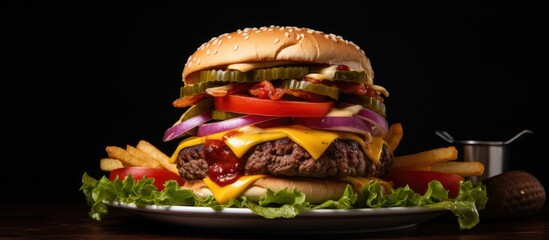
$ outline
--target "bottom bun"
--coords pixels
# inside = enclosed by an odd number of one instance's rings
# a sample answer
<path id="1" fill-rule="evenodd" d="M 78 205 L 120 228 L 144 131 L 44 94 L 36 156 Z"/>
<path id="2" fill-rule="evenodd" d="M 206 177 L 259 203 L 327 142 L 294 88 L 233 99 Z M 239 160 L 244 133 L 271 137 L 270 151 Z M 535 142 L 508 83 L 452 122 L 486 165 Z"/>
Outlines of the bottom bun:
<path id="1" fill-rule="evenodd" d="M 261 197 L 265 196 L 267 189 L 270 189 L 275 192 L 285 189 L 298 191 L 304 193 L 306 197 L 305 201 L 309 202 L 312 204 L 318 204 L 330 200 L 338 200 L 343 194 L 348 183 L 340 181 L 331 180 L 309 179 L 293 179 L 283 178 L 267 177 L 256 181 L 240 195 L 243 196 L 254 202 L 258 202 Z M 182 187 L 192 190 L 197 198 L 201 200 L 214 195 L 208 187 L 201 179 L 196 181 L 186 181 Z"/>

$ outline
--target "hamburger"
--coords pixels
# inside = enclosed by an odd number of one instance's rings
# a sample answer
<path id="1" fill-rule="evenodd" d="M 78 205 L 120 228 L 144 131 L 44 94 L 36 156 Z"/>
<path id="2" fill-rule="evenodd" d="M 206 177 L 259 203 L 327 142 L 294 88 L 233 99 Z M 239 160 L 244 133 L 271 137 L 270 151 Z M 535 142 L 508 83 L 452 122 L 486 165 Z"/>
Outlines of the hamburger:
<path id="1" fill-rule="evenodd" d="M 163 206 L 189 206 L 210 207 L 218 210 L 231 207 L 246 208 L 266 218 L 294 218 L 303 210 L 399 207 L 415 207 L 447 209 L 457 216 L 461 229 L 473 228 L 479 221 L 478 210 L 482 210 L 487 201 L 485 185 L 474 185 L 470 180 L 458 182 L 457 197 L 449 197 L 447 185 L 413 173 L 426 171 L 390 171 L 395 159 L 391 148 L 384 138 L 391 140 L 384 101 L 389 95 L 386 89 L 374 83 L 374 74 L 369 59 L 357 45 L 339 36 L 306 28 L 269 26 L 271 27 L 249 28 L 219 35 L 204 43 L 188 58 L 183 70 L 180 96 L 173 101 L 173 106 L 182 110 L 182 116 L 164 132 L 164 141 L 180 141 L 170 156 L 163 156 L 170 168 L 157 175 L 159 169 L 136 167 L 122 168 L 128 171 L 125 177 L 108 178 L 104 176 L 98 180 L 84 173 L 81 188 L 91 209 L 89 215 L 99 221 L 107 212 L 107 205 L 133 204 L 138 208 L 151 204 Z M 429 182 L 425 192 L 419 193 L 409 186 L 394 187 L 395 175 L 414 182 Z"/>
<path id="2" fill-rule="evenodd" d="M 181 141 L 169 160 L 177 165 L 180 175 L 185 181 L 183 188 L 190 189 L 201 201 L 212 196 L 219 204 L 227 204 L 230 200 L 243 196 L 256 203 L 269 192 L 288 191 L 303 193 L 306 201 L 311 204 L 320 204 L 327 201 L 340 199 L 349 185 L 357 192 L 372 181 L 382 183 L 384 191 L 390 191 L 391 185 L 378 178 L 389 171 L 393 162 L 393 152 L 383 138 L 388 129 L 384 99 L 390 95 L 384 87 L 374 84 L 374 73 L 369 59 L 360 47 L 340 36 L 307 28 L 270 26 L 257 28 L 250 28 L 222 34 L 207 41 L 188 57 L 183 70 L 180 97 L 173 101 L 173 106 L 182 109 L 183 113 L 173 126 L 165 130 L 164 141 Z"/>

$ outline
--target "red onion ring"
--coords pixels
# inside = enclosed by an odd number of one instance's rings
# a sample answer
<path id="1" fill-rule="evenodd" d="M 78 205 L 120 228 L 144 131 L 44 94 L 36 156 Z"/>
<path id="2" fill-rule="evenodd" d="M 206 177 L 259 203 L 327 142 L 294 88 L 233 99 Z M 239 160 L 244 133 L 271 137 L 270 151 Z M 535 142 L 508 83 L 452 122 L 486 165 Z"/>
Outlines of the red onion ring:
<path id="1" fill-rule="evenodd" d="M 355 115 L 354 116 L 362 119 L 368 122 L 372 125 L 372 135 L 377 136 L 384 136 L 388 133 L 389 125 L 386 119 L 372 110 L 362 107 L 360 111 Z M 337 107 L 346 107 L 351 106 L 354 104 L 343 103 L 339 103 L 338 102 Z"/>
<path id="2" fill-rule="evenodd" d="M 262 123 L 268 121 L 279 118 L 279 117 L 268 116 L 252 115 L 246 115 L 234 118 L 222 121 L 204 124 L 200 125 L 198 129 L 197 136 L 204 136 L 237 128 L 250 125 Z"/>
<path id="3" fill-rule="evenodd" d="M 385 118 L 378 114 L 373 111 L 363 107 L 355 117 L 357 117 L 369 122 L 372 126 L 372 134 L 375 136 L 384 136 L 387 134 L 389 127 L 388 123 Z"/>
<path id="4" fill-rule="evenodd" d="M 166 130 L 164 134 L 163 141 L 165 142 L 184 136 L 184 135 L 189 133 L 189 131 L 194 129 L 195 128 L 212 119 L 212 115 L 211 111 L 209 111 L 200 114 L 196 116 L 192 117 L 187 120 L 177 124 L 173 126 Z"/>
<path id="5" fill-rule="evenodd" d="M 334 117 L 312 118 L 294 118 L 293 123 L 306 126 L 317 129 L 330 130 L 343 131 L 356 133 L 364 135 L 372 132 L 372 126 L 368 122 L 363 120 L 359 118 L 351 117 Z"/>

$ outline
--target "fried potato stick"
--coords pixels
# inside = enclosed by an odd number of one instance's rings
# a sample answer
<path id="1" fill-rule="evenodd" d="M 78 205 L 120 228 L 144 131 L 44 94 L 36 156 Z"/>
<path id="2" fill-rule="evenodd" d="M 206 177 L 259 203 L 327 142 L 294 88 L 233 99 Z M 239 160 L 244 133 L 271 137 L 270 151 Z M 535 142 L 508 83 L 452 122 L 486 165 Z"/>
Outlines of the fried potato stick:
<path id="1" fill-rule="evenodd" d="M 144 163 L 144 167 L 160 168 L 164 167 L 159 163 L 159 161 L 155 159 L 151 156 L 144 152 L 128 144 L 126 147 L 126 151 L 138 158 Z"/>
<path id="2" fill-rule="evenodd" d="M 153 145 L 149 142 L 144 140 L 140 140 L 137 145 L 136 148 L 143 152 L 147 154 L 158 161 L 164 168 L 176 174 L 179 174 L 176 164 L 173 164 L 169 162 L 170 157 L 168 156 Z"/>
<path id="3" fill-rule="evenodd" d="M 399 156 L 395 157 L 394 162 L 392 168 L 397 169 L 415 168 L 428 166 L 436 163 L 452 161 L 457 159 L 458 153 L 457 149 L 453 146 L 445 147 L 428 150 L 412 154 Z"/>
<path id="4" fill-rule="evenodd" d="M 100 159 L 100 169 L 103 171 L 111 171 L 115 169 L 124 167 L 123 163 L 120 160 L 112 158 L 104 158 Z"/>
<path id="5" fill-rule="evenodd" d="M 120 147 L 116 146 L 107 146 L 106 149 L 109 158 L 111 158 L 118 159 L 123 162 L 124 165 L 131 166 L 135 166 L 148 167 L 148 164 L 139 158 L 130 153 L 124 149 Z"/>
<path id="6" fill-rule="evenodd" d="M 403 137 L 403 129 L 401 124 L 399 123 L 393 123 L 389 128 L 388 132 L 384 139 L 386 141 L 393 152 L 396 150 L 400 142 Z"/>
<path id="7" fill-rule="evenodd" d="M 477 176 L 481 176 L 484 172 L 484 165 L 480 162 L 470 162 L 452 161 L 447 162 L 442 162 L 433 164 L 428 166 L 416 168 L 412 168 L 411 170 L 417 170 L 432 171 L 448 173 L 456 174 L 465 177 Z"/>

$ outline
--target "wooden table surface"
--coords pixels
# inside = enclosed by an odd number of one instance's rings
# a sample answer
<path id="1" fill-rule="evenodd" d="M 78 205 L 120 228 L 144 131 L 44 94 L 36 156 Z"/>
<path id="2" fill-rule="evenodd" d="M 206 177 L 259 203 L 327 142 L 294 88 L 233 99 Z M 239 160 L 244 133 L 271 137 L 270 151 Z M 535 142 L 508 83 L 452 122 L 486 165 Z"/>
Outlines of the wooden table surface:
<path id="1" fill-rule="evenodd" d="M 222 232 L 215 229 L 197 230 L 184 226 L 169 225 L 136 215 L 123 209 L 109 208 L 109 214 L 101 221 L 95 221 L 88 216 L 88 208 L 85 202 L 74 202 L 63 204 L 53 204 L 43 203 L 25 204 L 21 203 L 11 204 L 4 203 L 0 209 L 0 239 L 144 239 L 549 239 L 549 211 L 547 207 L 529 216 L 516 219 L 482 221 L 471 230 L 460 230 L 454 217 L 449 214 L 438 217 L 413 227 L 400 230 L 376 232 L 325 234 L 283 234 L 260 232 L 249 233 L 241 230 L 237 231 Z"/>

